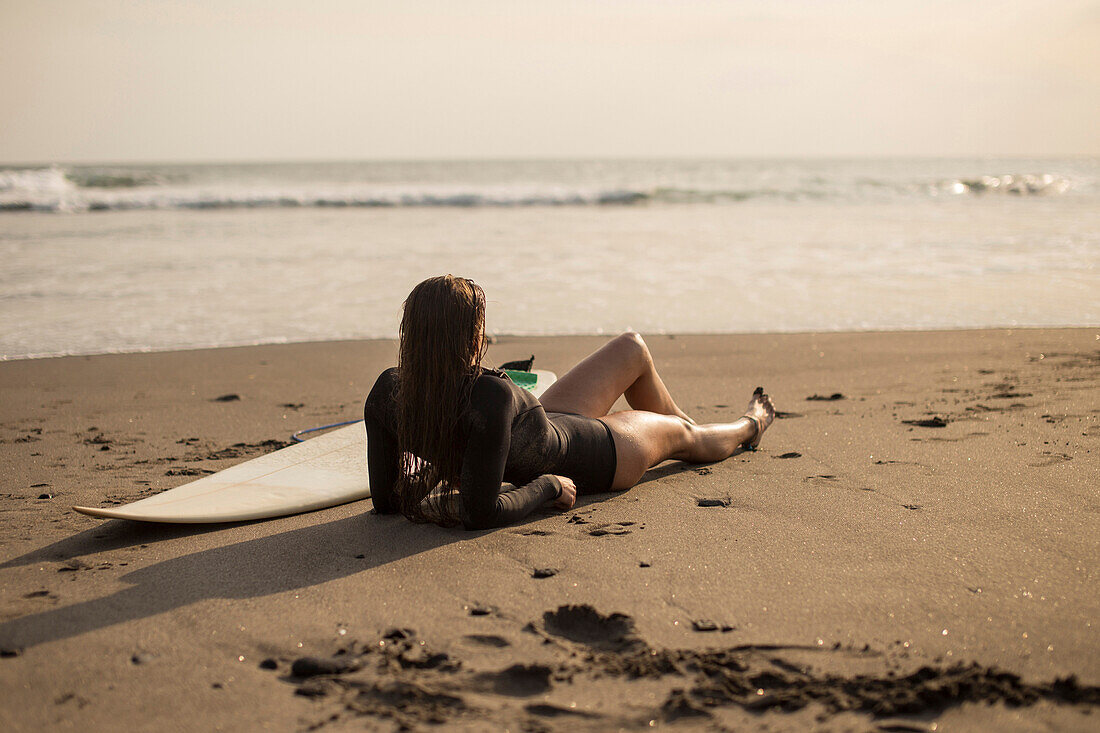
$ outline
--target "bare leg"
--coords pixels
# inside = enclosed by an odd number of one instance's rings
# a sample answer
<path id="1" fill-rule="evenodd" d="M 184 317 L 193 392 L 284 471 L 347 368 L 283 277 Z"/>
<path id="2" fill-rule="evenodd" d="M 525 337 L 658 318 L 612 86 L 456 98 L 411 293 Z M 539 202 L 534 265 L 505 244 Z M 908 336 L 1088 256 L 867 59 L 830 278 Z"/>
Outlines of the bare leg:
<path id="1" fill-rule="evenodd" d="M 612 487 L 617 490 L 629 488 L 636 484 L 648 469 L 666 460 L 673 459 L 691 462 L 713 462 L 727 458 L 742 445 L 758 438 L 757 423 L 762 433 L 774 420 L 774 407 L 766 394 L 754 395 L 746 413 L 756 419 L 756 423 L 744 417 L 732 423 L 696 425 L 675 416 L 643 411 L 624 411 L 601 418 L 611 429 L 617 453 L 617 467 Z"/>
<path id="2" fill-rule="evenodd" d="M 575 366 L 544 393 L 540 401 L 547 411 L 575 413 L 595 418 L 606 416 L 619 396 L 624 396 L 633 409 L 674 416 L 691 423 L 695 422 L 678 407 L 657 372 L 650 351 L 641 336 L 634 332 L 627 332 L 615 338 Z"/>

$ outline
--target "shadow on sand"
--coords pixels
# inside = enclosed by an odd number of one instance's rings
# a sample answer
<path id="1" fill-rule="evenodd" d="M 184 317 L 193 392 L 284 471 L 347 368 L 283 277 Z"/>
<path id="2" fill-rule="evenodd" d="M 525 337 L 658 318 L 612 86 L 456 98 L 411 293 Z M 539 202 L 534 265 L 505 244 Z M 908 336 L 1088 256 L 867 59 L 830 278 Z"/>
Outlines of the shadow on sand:
<path id="1" fill-rule="evenodd" d="M 14 619 L 0 625 L 0 645 L 6 648 L 26 648 L 134 620 L 149 617 L 209 598 L 247 599 L 305 588 L 364 571 L 464 539 L 473 539 L 494 530 L 476 532 L 410 523 L 400 516 L 381 516 L 363 513 L 347 518 L 218 547 L 167 560 L 125 574 L 118 579 L 131 586 L 104 597 Z M 114 520 L 2 563 L 1 569 L 43 562 L 58 562 L 124 548 L 140 548 L 156 542 L 229 529 L 259 522 L 224 525 L 162 525 Z M 647 483 L 695 467 L 678 461 L 649 470 L 640 483 Z M 576 508 L 599 503 L 624 492 L 582 496 Z M 534 513 L 518 526 L 561 513 L 548 508 Z"/>
<path id="2" fill-rule="evenodd" d="M 111 595 L 23 617 L 0 624 L 0 645 L 6 648 L 25 648 L 161 613 L 211 598 L 240 599 L 260 597 L 321 584 L 482 534 L 409 523 L 402 517 L 359 514 L 348 518 L 218 547 L 159 562 L 123 575 L 118 580 L 132 585 Z M 222 525 L 200 529 L 142 525 L 116 520 L 122 527 L 98 527 L 5 563 L 5 567 L 28 564 L 37 560 L 65 558 L 226 528 Z"/>

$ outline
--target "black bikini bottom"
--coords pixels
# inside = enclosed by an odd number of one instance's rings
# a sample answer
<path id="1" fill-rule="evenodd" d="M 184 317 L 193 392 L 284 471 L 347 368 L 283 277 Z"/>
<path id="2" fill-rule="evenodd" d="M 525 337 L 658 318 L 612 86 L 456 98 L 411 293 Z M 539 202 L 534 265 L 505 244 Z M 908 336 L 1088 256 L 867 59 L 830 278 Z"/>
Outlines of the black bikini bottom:
<path id="1" fill-rule="evenodd" d="M 579 494 L 605 493 L 612 489 L 617 463 L 617 455 L 613 435 L 610 428 L 600 420 L 568 413 L 546 412 L 547 416 L 562 436 L 565 449 L 565 459 L 557 472 L 572 479 L 576 485 Z"/>

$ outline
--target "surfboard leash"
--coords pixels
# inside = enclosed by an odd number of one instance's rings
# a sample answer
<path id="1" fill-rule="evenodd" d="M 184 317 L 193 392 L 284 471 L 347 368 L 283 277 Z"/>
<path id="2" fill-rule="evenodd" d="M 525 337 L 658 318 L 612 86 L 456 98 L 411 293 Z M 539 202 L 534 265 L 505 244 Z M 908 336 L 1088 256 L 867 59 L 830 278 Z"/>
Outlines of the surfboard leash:
<path id="1" fill-rule="evenodd" d="M 364 420 L 362 419 L 340 422 L 301 430 L 294 432 L 291 436 L 292 441 L 299 444 L 305 441 L 299 436 L 332 428 L 341 427 L 361 422 Z"/>

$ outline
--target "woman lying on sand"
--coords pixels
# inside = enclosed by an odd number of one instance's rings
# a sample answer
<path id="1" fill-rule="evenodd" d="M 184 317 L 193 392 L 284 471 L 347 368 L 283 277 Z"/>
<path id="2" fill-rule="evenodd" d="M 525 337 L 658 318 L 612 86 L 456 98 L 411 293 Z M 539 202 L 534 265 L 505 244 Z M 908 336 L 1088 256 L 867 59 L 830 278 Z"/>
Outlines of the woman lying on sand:
<path id="1" fill-rule="evenodd" d="M 477 529 L 501 526 L 516 521 L 548 501 L 563 510 L 573 507 L 577 495 L 632 488 L 648 469 L 668 459 L 712 463 L 729 457 L 739 447 L 753 450 L 774 418 L 774 406 L 760 387 L 754 392 L 744 416 L 733 423 L 698 425 L 677 406 L 656 371 L 649 350 L 639 334 L 626 332 L 593 353 L 548 388 L 540 399 L 512 383 L 503 372 L 480 367 L 485 348 L 485 294 L 473 281 L 448 275 L 431 278 L 416 286 L 405 301 L 400 331 L 399 366 L 382 372 L 366 400 L 365 411 L 369 476 L 375 512 L 400 512 L 410 519 Z M 635 409 L 608 414 L 621 395 Z"/>

